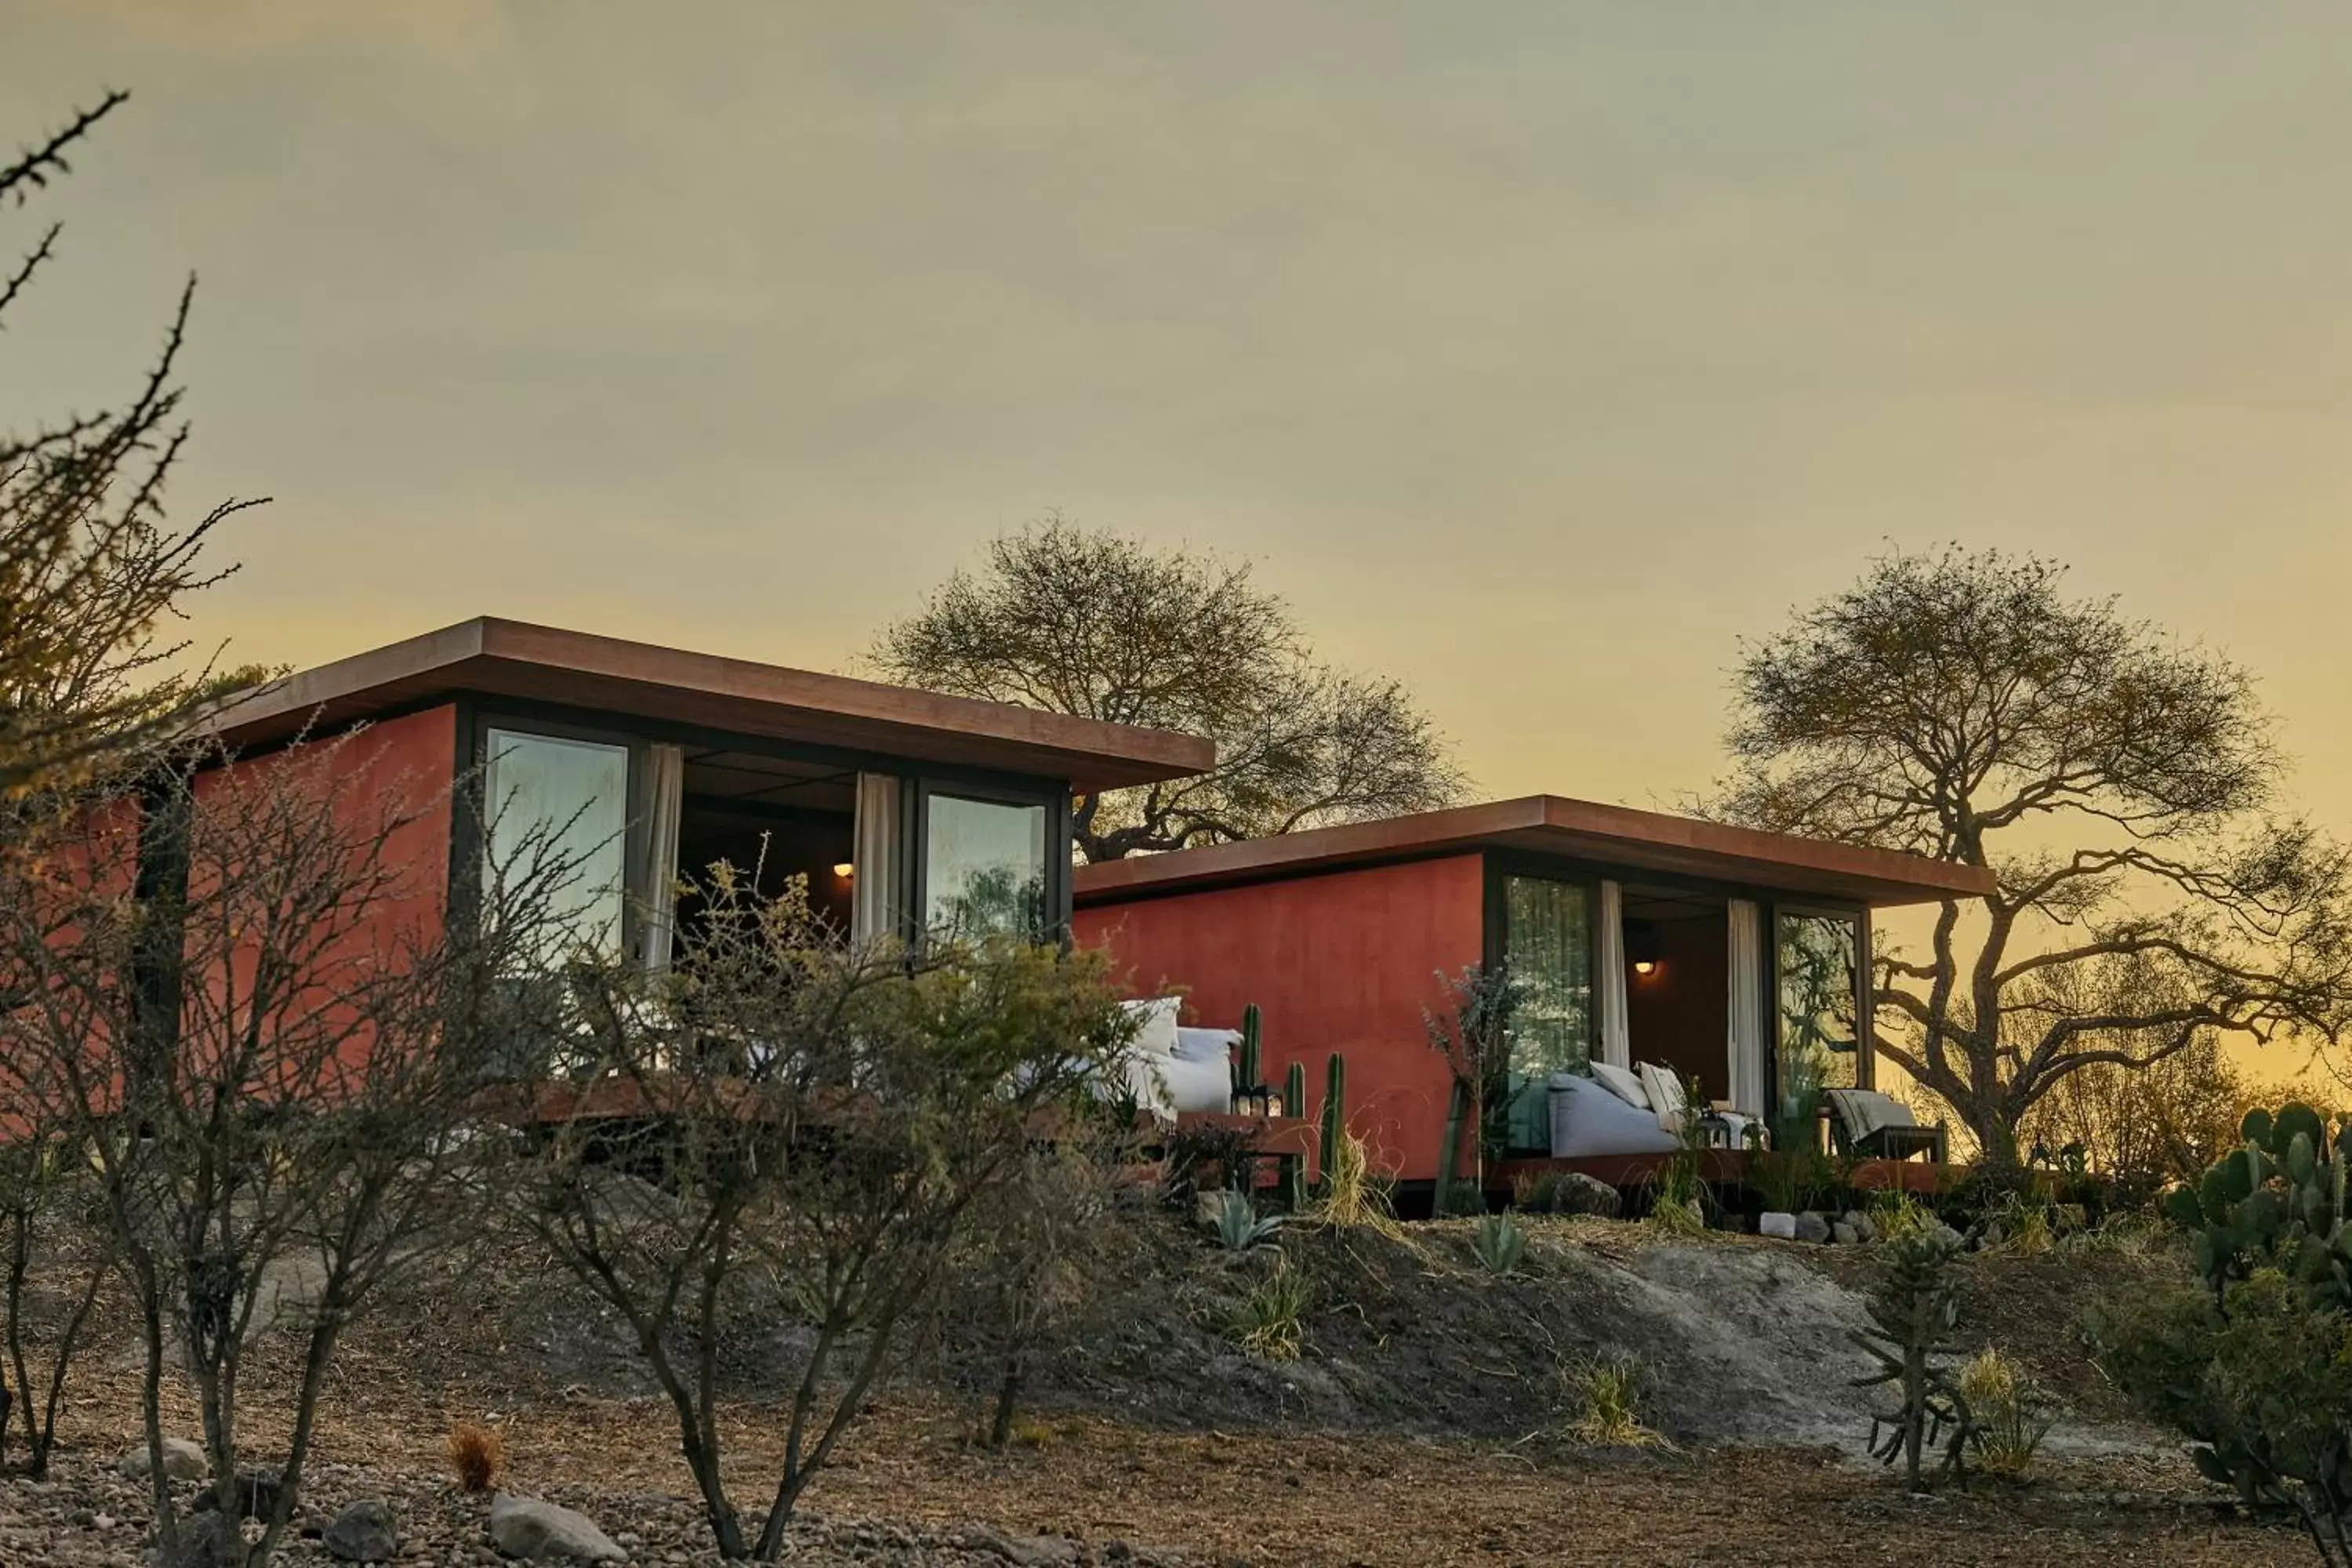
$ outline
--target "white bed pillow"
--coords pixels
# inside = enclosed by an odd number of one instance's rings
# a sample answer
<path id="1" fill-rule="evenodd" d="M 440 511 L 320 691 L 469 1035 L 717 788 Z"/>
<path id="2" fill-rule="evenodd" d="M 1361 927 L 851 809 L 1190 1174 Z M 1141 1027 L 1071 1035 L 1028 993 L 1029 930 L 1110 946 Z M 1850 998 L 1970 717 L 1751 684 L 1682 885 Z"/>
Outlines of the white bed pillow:
<path id="1" fill-rule="evenodd" d="M 1649 1063 L 1641 1063 L 1637 1069 L 1647 1094 L 1649 1107 L 1655 1112 L 1660 1128 L 1677 1134 L 1682 1131 L 1685 1109 L 1685 1097 L 1682 1084 L 1669 1069 Z"/>
<path id="2" fill-rule="evenodd" d="M 1125 1002 L 1124 1008 L 1139 1018 L 1139 1027 L 1130 1043 L 1130 1050 L 1138 1055 L 1154 1058 L 1173 1058 L 1180 1039 L 1176 1022 L 1182 998 L 1172 996 Z"/>
<path id="3" fill-rule="evenodd" d="M 1641 1079 L 1633 1072 L 1611 1063 L 1595 1060 L 1589 1063 L 1591 1077 L 1631 1107 L 1646 1110 L 1653 1108 Z"/>

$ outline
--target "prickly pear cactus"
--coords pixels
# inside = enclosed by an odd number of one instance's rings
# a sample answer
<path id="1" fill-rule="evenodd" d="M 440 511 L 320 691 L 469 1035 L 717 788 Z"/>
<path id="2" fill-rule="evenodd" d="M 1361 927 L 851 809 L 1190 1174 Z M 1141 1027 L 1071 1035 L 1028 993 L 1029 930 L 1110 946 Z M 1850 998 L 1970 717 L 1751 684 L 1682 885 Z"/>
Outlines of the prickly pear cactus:
<path id="1" fill-rule="evenodd" d="M 2333 1129 L 2310 1107 L 2294 1102 L 2273 1114 L 2257 1108 L 2242 1124 L 2242 1147 L 2215 1163 L 2194 1187 L 2178 1188 L 2164 1202 L 2168 1215 L 2191 1231 L 2196 1264 L 2216 1294 L 2261 1268 L 2274 1267 L 2311 1289 L 2317 1303 L 2352 1309 L 2352 1231 L 2347 1228 L 2347 1177 L 2352 1171 L 2352 1118 Z"/>

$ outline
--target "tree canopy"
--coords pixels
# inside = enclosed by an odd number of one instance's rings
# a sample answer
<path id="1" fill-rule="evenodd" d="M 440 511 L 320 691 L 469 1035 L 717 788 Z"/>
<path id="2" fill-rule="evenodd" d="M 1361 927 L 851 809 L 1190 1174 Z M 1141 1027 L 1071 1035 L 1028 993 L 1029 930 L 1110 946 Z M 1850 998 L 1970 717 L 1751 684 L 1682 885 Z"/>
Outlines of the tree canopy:
<path id="1" fill-rule="evenodd" d="M 982 569 L 958 572 L 912 616 L 887 627 L 877 640 L 871 661 L 890 679 L 926 689 L 1204 736 L 1218 743 L 1219 764 L 1210 775 L 1077 799 L 1073 813 L 1076 845 L 1089 862 L 1426 809 L 1457 800 L 1465 786 L 1439 733 L 1398 681 L 1336 670 L 1316 659 L 1286 602 L 1254 583 L 1251 567 L 1184 548 L 1155 550 L 1139 540 L 1054 518 L 992 541 Z"/>
<path id="2" fill-rule="evenodd" d="M 2067 1075 L 2096 1063 L 2137 1068 L 2221 1037 L 2337 1038 L 2352 1020 L 2352 868 L 2342 847 L 2281 807 L 2282 758 L 2249 674 L 2226 658 L 2122 615 L 2115 599 L 2070 596 L 2063 566 L 2037 557 L 1957 549 L 1879 558 L 1854 584 L 1797 614 L 1781 632 L 1742 649 L 1728 744 L 1736 770 L 1710 810 L 1753 826 L 1921 853 L 1995 871 L 1998 889 L 1973 907 L 1945 901 L 1925 957 L 1880 956 L 1874 1048 L 1955 1107 L 1990 1159 L 2012 1159 L 2018 1120 Z"/>
<path id="3" fill-rule="evenodd" d="M 243 684 L 254 676 L 177 669 L 188 645 L 167 631 L 184 597 L 226 575 L 201 559 L 208 536 L 218 522 L 256 501 L 226 500 L 184 528 L 165 520 L 163 493 L 188 440 L 175 376 L 194 294 L 193 278 L 181 294 L 159 354 L 129 400 L 118 408 L 67 416 L 18 435 L 0 431 L 0 796 L 62 783 L 174 728 L 190 710 L 225 684 Z M 113 91 L 0 170 L 0 208 L 19 208 L 70 170 L 67 155 L 128 98 Z M 57 254 L 61 226 L 51 224 L 0 282 L 0 324 Z"/>

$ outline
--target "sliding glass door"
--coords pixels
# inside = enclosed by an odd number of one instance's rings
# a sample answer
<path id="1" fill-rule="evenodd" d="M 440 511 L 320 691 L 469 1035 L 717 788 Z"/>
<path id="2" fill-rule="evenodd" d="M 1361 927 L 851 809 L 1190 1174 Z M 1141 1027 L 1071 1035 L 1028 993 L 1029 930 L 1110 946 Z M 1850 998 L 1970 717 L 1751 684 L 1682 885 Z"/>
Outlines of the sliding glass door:
<path id="1" fill-rule="evenodd" d="M 1503 958 L 1522 991 L 1509 1027 L 1507 1145 L 1513 1152 L 1549 1152 L 1549 1079 L 1552 1073 L 1582 1068 L 1589 1060 L 1595 1020 L 1591 891 L 1585 884 L 1529 876 L 1507 875 L 1502 887 Z"/>

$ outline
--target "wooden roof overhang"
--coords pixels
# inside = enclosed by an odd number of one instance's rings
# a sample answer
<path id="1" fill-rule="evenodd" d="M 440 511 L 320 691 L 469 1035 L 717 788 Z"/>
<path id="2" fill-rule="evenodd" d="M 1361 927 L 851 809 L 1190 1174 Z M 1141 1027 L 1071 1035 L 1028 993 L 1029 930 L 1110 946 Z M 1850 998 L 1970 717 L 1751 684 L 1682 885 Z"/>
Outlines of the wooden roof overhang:
<path id="1" fill-rule="evenodd" d="M 530 701 L 884 757 L 1066 781 L 1081 792 L 1147 784 L 1205 772 L 1214 765 L 1214 744 L 1208 740 L 498 618 L 480 617 L 292 675 L 228 700 L 205 721 L 208 731 L 238 747 L 279 742 L 307 730 L 321 732 L 447 696 L 471 694 Z"/>
<path id="2" fill-rule="evenodd" d="M 1284 879 L 1373 864 L 1490 850 L 1512 851 L 1874 906 L 1912 904 L 1979 896 L 1993 889 L 1990 871 L 1897 852 L 1759 831 L 1691 817 L 1548 795 L 1525 797 L 1080 867 L 1074 876 L 1074 900 L 1080 908 L 1196 889 Z"/>

